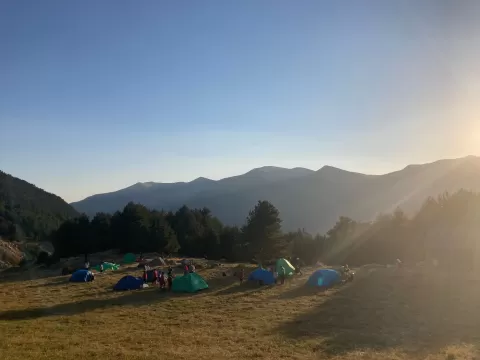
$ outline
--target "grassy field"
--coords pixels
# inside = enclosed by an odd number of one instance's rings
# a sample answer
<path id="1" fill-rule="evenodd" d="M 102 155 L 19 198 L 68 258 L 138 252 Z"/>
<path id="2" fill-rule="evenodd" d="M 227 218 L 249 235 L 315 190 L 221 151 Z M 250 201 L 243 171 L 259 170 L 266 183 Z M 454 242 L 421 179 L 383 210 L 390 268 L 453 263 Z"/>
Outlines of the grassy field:
<path id="1" fill-rule="evenodd" d="M 0 286 L 0 359 L 145 359 L 158 358 L 187 359 L 395 359 L 478 359 L 477 347 L 480 337 L 480 281 L 474 278 L 467 279 L 453 274 L 435 274 L 430 270 L 365 267 L 357 271 L 358 278 L 351 284 L 321 293 L 311 291 L 304 287 L 307 276 L 297 277 L 283 286 L 261 287 L 255 284 L 240 284 L 232 277 L 221 277 L 221 269 L 199 271 L 209 281 L 210 289 L 201 293 L 180 295 L 160 293 L 157 288 L 128 292 L 112 292 L 112 287 L 125 273 L 140 273 L 137 269 L 131 268 L 99 275 L 93 283 L 71 284 L 67 282 L 68 277 L 51 277 L 33 280 L 3 281 Z"/>

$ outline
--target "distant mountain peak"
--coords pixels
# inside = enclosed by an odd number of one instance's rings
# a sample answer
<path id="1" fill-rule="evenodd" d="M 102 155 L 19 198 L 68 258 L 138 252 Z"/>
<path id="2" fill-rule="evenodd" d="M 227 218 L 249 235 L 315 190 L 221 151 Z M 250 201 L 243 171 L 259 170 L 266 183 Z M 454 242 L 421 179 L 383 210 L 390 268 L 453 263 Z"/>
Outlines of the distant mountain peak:
<path id="1" fill-rule="evenodd" d="M 322 174 L 333 174 L 331 175 L 338 174 L 348 174 L 365 175 L 366 177 L 366 174 L 358 173 L 359 172 L 354 172 L 338 168 L 333 166 L 327 165 L 325 165 L 317 171 L 317 173 Z"/>
<path id="2" fill-rule="evenodd" d="M 288 170 L 288 169 L 280 167 L 270 166 L 265 166 L 261 167 L 255 168 L 247 172 L 246 174 L 261 173 L 259 172 L 264 173 L 281 170 Z"/>
<path id="3" fill-rule="evenodd" d="M 162 183 L 150 182 L 137 182 L 137 183 L 126 188 L 127 189 L 146 189 L 150 188 L 155 185 L 160 184 Z"/>
<path id="4" fill-rule="evenodd" d="M 324 171 L 322 172 L 331 171 L 345 171 L 345 170 L 329 165 L 324 165 L 323 167 L 318 170 L 320 171 Z"/>
<path id="5" fill-rule="evenodd" d="M 199 177 L 195 179 L 190 182 L 191 183 L 196 183 L 209 182 L 213 182 L 214 180 L 207 178 L 203 177 Z"/>
<path id="6" fill-rule="evenodd" d="M 264 166 L 262 167 L 255 168 L 246 173 L 247 174 L 260 174 L 258 173 L 265 174 L 270 173 L 289 172 L 302 173 L 306 174 L 311 173 L 314 171 L 306 168 L 298 167 L 296 167 L 291 169 L 282 167 L 272 166 Z"/>

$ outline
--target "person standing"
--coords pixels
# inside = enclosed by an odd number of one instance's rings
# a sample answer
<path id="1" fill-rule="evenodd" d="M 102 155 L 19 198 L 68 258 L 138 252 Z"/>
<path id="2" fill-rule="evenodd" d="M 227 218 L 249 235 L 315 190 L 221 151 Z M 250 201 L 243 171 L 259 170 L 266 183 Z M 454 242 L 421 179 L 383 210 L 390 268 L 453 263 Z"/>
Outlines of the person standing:
<path id="1" fill-rule="evenodd" d="M 285 281 L 285 278 L 286 274 L 284 266 L 281 266 L 280 269 L 279 277 L 280 281 L 280 284 L 283 285 Z"/>
<path id="2" fill-rule="evenodd" d="M 173 278 L 173 269 L 170 265 L 167 272 L 167 290 L 171 290 L 172 286 Z"/>
<path id="3" fill-rule="evenodd" d="M 279 283 L 278 282 L 278 273 L 275 268 L 276 267 L 271 267 L 271 271 L 273 275 L 275 284 Z"/>
<path id="4" fill-rule="evenodd" d="M 162 271 L 159 276 L 159 286 L 161 290 L 164 290 L 166 285 L 165 276 L 164 272 Z"/>
<path id="5" fill-rule="evenodd" d="M 173 279 L 173 275 L 168 275 L 167 279 L 168 289 L 166 289 L 170 291 L 172 288 Z"/>
<path id="6" fill-rule="evenodd" d="M 239 278 L 240 282 L 240 284 L 242 284 L 244 280 L 244 274 L 245 276 L 244 271 L 244 269 L 242 268 L 240 272 Z"/>

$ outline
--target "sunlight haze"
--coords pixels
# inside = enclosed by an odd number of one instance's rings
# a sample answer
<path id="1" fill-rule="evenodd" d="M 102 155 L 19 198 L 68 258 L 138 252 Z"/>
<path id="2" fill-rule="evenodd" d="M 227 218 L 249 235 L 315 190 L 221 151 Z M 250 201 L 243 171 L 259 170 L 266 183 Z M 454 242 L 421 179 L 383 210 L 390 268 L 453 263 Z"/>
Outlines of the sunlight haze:
<path id="1" fill-rule="evenodd" d="M 0 169 L 73 202 L 94 194 L 117 190 L 139 182 L 190 181 L 200 176 L 215 179 L 241 174 L 260 166 L 304 167 L 316 170 L 327 164 L 351 171 L 379 174 L 401 169 L 408 164 L 480 154 L 480 76 L 477 68 L 480 61 L 480 1 L 462 1 L 311 1 L 293 2 L 268 0 L 184 2 L 44 1 L 24 3 L 6 0 L 0 3 L 0 124 L 3 136 L 0 142 Z"/>

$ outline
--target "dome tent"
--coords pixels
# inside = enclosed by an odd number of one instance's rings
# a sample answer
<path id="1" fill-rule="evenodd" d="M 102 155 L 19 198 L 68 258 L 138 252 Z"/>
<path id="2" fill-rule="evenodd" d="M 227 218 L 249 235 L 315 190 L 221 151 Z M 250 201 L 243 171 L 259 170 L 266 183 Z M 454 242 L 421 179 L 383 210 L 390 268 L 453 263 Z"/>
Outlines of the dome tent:
<path id="1" fill-rule="evenodd" d="M 122 277 L 114 287 L 113 290 L 119 291 L 126 290 L 135 290 L 143 288 L 143 280 L 140 278 L 129 275 Z"/>
<path id="2" fill-rule="evenodd" d="M 309 278 L 306 285 L 312 286 L 321 287 L 325 288 L 333 286 L 338 283 L 341 279 L 340 274 L 338 271 L 331 269 L 321 269 L 314 272 Z"/>
<path id="3" fill-rule="evenodd" d="M 261 268 L 258 268 L 251 273 L 250 274 L 248 278 L 249 281 L 261 281 L 266 285 L 270 285 L 275 283 L 275 279 L 273 273 L 265 269 Z"/>
<path id="4" fill-rule="evenodd" d="M 103 269 L 104 271 L 109 270 L 118 270 L 120 266 L 116 264 L 105 262 L 103 262 Z M 92 268 L 96 270 L 96 271 L 100 271 L 100 265 L 97 265 Z"/>
<path id="5" fill-rule="evenodd" d="M 172 289 L 173 292 L 186 292 L 191 293 L 199 291 L 208 288 L 208 284 L 206 282 L 201 276 L 196 273 L 189 273 L 182 276 L 173 278 Z"/>
<path id="6" fill-rule="evenodd" d="M 279 275 L 280 273 L 281 267 L 283 266 L 285 270 L 285 274 L 286 276 L 290 276 L 294 274 L 295 273 L 295 269 L 291 263 L 288 260 L 281 258 L 276 261 L 276 271 Z"/>
<path id="7" fill-rule="evenodd" d="M 72 274 L 69 280 L 71 282 L 88 282 L 93 280 L 94 278 L 93 274 L 88 270 L 84 269 L 79 269 L 81 270 L 78 270 Z"/>
<path id="8" fill-rule="evenodd" d="M 130 264 L 136 262 L 136 256 L 132 253 L 126 253 L 123 258 L 123 262 L 126 264 Z"/>
<path id="9" fill-rule="evenodd" d="M 147 263 L 147 265 L 151 267 L 166 266 L 166 264 L 163 258 L 162 257 L 158 257 Z"/>

